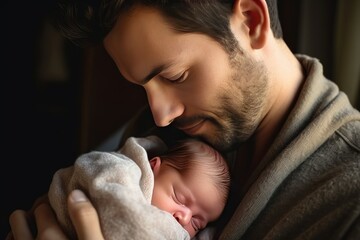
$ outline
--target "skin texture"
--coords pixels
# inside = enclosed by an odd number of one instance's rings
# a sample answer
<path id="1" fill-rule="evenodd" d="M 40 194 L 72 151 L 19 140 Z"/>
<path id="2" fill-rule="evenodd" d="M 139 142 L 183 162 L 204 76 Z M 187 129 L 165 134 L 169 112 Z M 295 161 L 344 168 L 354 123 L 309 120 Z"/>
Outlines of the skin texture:
<path id="1" fill-rule="evenodd" d="M 265 0 L 238 0 L 234 2 L 233 11 L 230 17 L 230 27 L 239 45 L 238 52 L 232 57 L 215 41 L 207 36 L 195 33 L 180 33 L 173 30 L 164 17 L 154 9 L 138 6 L 130 13 L 121 14 L 116 24 L 104 40 L 104 46 L 124 77 L 128 80 L 145 88 L 150 106 L 155 122 L 158 126 L 167 126 L 170 122 L 188 135 L 201 137 L 219 150 L 236 149 L 241 159 L 235 163 L 236 175 L 234 179 L 235 191 L 242 186 L 243 182 L 266 153 L 293 105 L 303 80 L 303 75 L 301 66 L 282 39 L 275 39 L 271 30 L 267 6 Z M 101 235 L 97 217 L 93 212 L 85 218 L 74 218 L 81 239 L 92 239 L 86 233 Z M 69 209 L 73 216 L 83 215 L 81 204 L 91 208 L 90 202 L 70 202 Z M 48 230 L 58 227 L 54 223 Z M 13 232 L 17 228 L 12 224 Z M 245 161 L 247 168 L 242 168 Z M 37 226 L 41 230 L 39 222 Z"/>
<path id="2" fill-rule="evenodd" d="M 188 232 L 191 237 L 195 236 L 195 234 L 206 226 L 208 222 L 212 222 L 218 218 L 223 210 L 225 205 L 222 197 L 212 180 L 211 176 L 203 173 L 208 171 L 205 169 L 199 169 L 199 167 L 193 169 L 187 174 L 185 176 L 171 166 L 165 163 L 161 163 L 161 159 L 157 157 L 150 160 L 154 175 L 154 180 L 155 178 L 152 200 L 152 204 L 162 210 L 169 212 Z"/>
<path id="3" fill-rule="evenodd" d="M 258 68 L 253 68 L 255 60 L 240 54 L 240 49 L 231 59 L 220 44 L 208 37 L 196 33 L 180 34 L 171 29 L 157 11 L 143 7 L 139 7 L 130 14 L 120 17 L 114 28 L 105 39 L 104 46 L 114 60 L 123 76 L 131 82 L 141 85 L 145 88 L 155 123 L 159 126 L 166 126 L 174 119 L 174 125 L 188 134 L 194 136 L 199 136 L 220 150 L 228 150 L 251 136 L 254 132 L 259 123 L 260 115 L 266 106 L 263 102 L 265 98 L 267 82 L 261 62 L 257 62 Z"/>
<path id="4" fill-rule="evenodd" d="M 31 222 L 28 217 L 30 216 L 24 210 L 17 210 L 12 213 L 9 219 L 10 227 L 11 225 L 12 232 L 8 234 L 6 240 L 30 240 L 34 239 L 51 240 L 67 240 L 67 238 L 56 221 L 56 217 L 50 206 L 45 198 L 42 198 L 40 202 L 37 203 L 33 213 L 37 229 L 36 239 L 30 229 Z M 99 240 L 103 239 L 97 212 L 83 192 L 79 190 L 73 190 L 68 197 L 68 208 L 71 220 L 74 224 L 79 240 Z"/>

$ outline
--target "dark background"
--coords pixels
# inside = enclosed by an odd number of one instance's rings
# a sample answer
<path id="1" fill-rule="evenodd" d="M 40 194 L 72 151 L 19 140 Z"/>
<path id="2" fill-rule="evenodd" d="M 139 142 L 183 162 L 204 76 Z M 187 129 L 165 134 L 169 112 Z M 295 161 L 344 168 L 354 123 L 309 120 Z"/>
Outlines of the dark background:
<path id="1" fill-rule="evenodd" d="M 51 174 L 55 169 L 70 163 L 77 153 L 79 120 L 79 94 L 80 82 L 76 79 L 79 74 L 78 68 L 80 62 L 75 60 L 79 58 L 81 52 L 72 46 L 68 45 L 69 63 L 72 73 L 71 80 L 64 82 L 40 82 L 36 74 L 39 46 L 39 39 L 42 32 L 43 22 L 52 6 L 53 1 L 7 1 L 1 7 L 1 66 L 1 107 L 1 133 L 2 139 L 1 180 L 2 198 L 0 210 L 0 228 L 1 232 L 0 239 L 5 239 L 5 234 L 9 231 L 8 222 L 8 215 L 16 208 L 29 209 L 36 197 L 45 193 L 46 187 L 51 179 Z"/>
<path id="2" fill-rule="evenodd" d="M 121 126 L 145 104 L 146 99 L 143 89 L 122 80 L 114 64 L 101 46 L 96 46 L 86 49 L 79 48 L 62 38 L 62 42 L 49 26 L 49 21 L 56 0 L 38 0 L 36 1 L 7 1 L 1 8 L 1 72 L 1 119 L 2 153 L 0 186 L 2 190 L 2 197 L 0 211 L 0 239 L 4 239 L 9 229 L 8 218 L 10 213 L 16 209 L 30 209 L 35 199 L 46 193 L 53 174 L 57 169 L 71 165 L 79 154 L 95 149 L 104 140 Z M 65 70 L 65 74 L 59 74 L 58 70 L 48 71 L 55 64 L 49 65 L 55 55 L 61 55 L 60 69 Z"/>
<path id="3" fill-rule="evenodd" d="M 95 148 L 117 129 L 145 103 L 145 94 L 142 90 L 121 80 L 115 66 L 100 46 L 89 49 L 80 49 L 65 40 L 62 45 L 63 57 L 67 75 L 58 79 L 54 76 L 39 77 L 40 64 L 44 59 L 41 54 L 43 49 L 49 49 L 52 43 L 49 39 L 43 37 L 45 27 L 55 1 L 36 0 L 38 1 L 6 1 L 1 8 L 1 65 L 2 101 L 1 110 L 2 143 L 1 180 L 2 198 L 0 212 L 0 239 L 4 238 L 9 229 L 8 216 L 15 208 L 29 209 L 37 197 L 46 193 L 53 174 L 57 169 L 70 165 L 79 154 Z M 282 0 L 279 4 L 285 39 L 294 52 L 300 51 L 301 41 L 299 34 L 301 15 L 301 0 L 294 1 Z M 337 1 L 321 1 L 325 11 L 323 23 L 319 18 L 323 35 L 329 34 L 326 42 L 314 42 L 315 51 L 308 53 L 321 59 L 325 65 L 325 75 L 331 78 L 332 53 L 326 49 L 332 46 L 331 32 Z M 322 51 L 318 51 L 317 44 L 322 46 Z"/>

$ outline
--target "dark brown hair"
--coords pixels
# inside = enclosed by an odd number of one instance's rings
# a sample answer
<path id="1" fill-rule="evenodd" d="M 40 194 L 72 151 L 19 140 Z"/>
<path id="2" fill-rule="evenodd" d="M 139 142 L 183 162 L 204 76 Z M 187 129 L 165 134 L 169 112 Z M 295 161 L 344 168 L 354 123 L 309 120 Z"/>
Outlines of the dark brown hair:
<path id="1" fill-rule="evenodd" d="M 136 5 L 142 5 L 156 8 L 166 17 L 176 30 L 183 32 L 196 32 L 206 34 L 220 43 L 228 53 L 232 52 L 239 46 L 231 31 L 229 25 L 229 18 L 232 12 L 233 0 L 97 0 L 59 0 L 58 6 L 54 20 L 55 25 L 65 37 L 77 44 L 80 45 L 102 41 L 113 27 L 119 15 L 124 12 L 129 11 Z M 269 11 L 271 28 L 276 38 L 282 38 L 282 31 L 278 15 L 277 4 L 277 0 L 266 0 Z"/>

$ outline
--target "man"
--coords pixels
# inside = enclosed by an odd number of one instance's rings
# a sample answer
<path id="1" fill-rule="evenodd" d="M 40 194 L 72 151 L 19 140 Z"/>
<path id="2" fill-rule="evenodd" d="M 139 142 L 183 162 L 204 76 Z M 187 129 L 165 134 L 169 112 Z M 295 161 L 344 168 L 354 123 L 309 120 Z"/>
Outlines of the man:
<path id="1" fill-rule="evenodd" d="M 90 37 L 101 40 L 123 76 L 129 81 L 144 87 L 155 124 L 159 127 L 175 127 L 188 135 L 200 138 L 227 154 L 232 171 L 233 187 L 226 212 L 213 231 L 205 229 L 202 236 L 218 239 L 357 239 L 360 235 L 360 113 L 351 106 L 345 94 L 323 76 L 321 64 L 315 59 L 301 55 L 294 55 L 283 40 L 274 0 L 236 0 L 232 1 L 114 1 L 90 7 L 80 5 L 72 9 L 87 10 L 81 15 L 68 10 L 69 16 L 84 17 L 75 28 L 68 28 L 75 19 L 65 18 L 62 30 L 66 36 L 77 42 L 83 42 Z M 69 196 L 69 209 L 81 240 L 102 236 L 96 213 L 84 195 L 80 195 L 80 204 L 74 204 L 74 195 Z M 54 236 L 63 234 L 56 224 L 46 219 L 54 220 L 49 213 L 47 204 L 42 204 L 35 211 L 39 236 L 46 236 L 52 229 Z M 16 229 L 24 219 L 19 211 L 12 215 L 11 219 L 14 235 L 28 231 L 27 224 L 21 224 L 21 230 Z"/>

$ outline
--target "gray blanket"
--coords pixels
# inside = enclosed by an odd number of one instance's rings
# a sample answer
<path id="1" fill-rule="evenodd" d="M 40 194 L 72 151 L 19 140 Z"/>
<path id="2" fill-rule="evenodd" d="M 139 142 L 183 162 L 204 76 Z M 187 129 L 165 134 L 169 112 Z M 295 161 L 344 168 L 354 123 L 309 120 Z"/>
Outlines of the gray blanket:
<path id="1" fill-rule="evenodd" d="M 73 240 L 76 236 L 67 211 L 67 195 L 74 189 L 80 189 L 84 191 L 93 203 L 98 212 L 101 224 L 102 231 L 105 239 L 157 239 L 190 239 L 189 235 L 178 222 L 174 219 L 172 215 L 151 205 L 151 201 L 154 182 L 153 174 L 149 163 L 148 152 L 160 152 L 166 149 L 165 145 L 158 137 L 153 136 L 145 138 L 129 138 L 121 149 L 117 152 L 98 152 L 94 151 L 83 155 L 78 158 L 73 166 L 58 170 L 55 174 L 51 183 L 48 194 L 50 203 L 54 210 L 61 225 Z"/>

